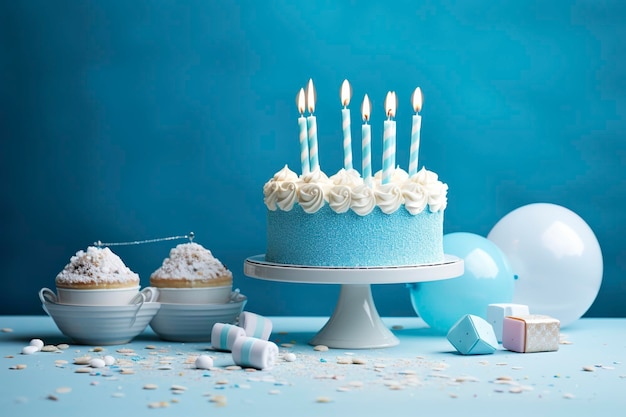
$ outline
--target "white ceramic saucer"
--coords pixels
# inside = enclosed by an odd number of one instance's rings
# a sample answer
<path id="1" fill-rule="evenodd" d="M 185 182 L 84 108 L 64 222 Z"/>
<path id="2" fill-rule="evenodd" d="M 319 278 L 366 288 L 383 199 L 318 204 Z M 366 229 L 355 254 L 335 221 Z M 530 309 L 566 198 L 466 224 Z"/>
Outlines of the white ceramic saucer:
<path id="1" fill-rule="evenodd" d="M 224 323 L 235 324 L 247 301 L 247 297 L 234 290 L 231 295 L 231 299 L 228 303 L 220 304 L 183 304 L 161 303 L 161 307 L 149 325 L 161 339 L 180 342 L 210 342 L 212 328 L 215 323 Z"/>

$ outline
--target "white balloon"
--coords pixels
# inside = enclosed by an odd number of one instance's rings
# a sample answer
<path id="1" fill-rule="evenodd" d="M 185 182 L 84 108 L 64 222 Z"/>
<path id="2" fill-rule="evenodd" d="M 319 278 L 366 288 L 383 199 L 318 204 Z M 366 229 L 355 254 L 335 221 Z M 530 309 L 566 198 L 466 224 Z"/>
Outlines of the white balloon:
<path id="1" fill-rule="evenodd" d="M 596 298 L 602 281 L 603 267 L 602 253 L 597 238 L 584 220 L 572 211 L 559 205 L 544 203 L 537 203 L 521 207 L 504 216 L 491 230 L 487 238 L 495 243 L 505 253 L 513 271 L 517 276 L 512 303 L 529 305 L 530 314 L 544 314 L 559 319 L 562 327 L 572 323 L 585 314 Z"/>

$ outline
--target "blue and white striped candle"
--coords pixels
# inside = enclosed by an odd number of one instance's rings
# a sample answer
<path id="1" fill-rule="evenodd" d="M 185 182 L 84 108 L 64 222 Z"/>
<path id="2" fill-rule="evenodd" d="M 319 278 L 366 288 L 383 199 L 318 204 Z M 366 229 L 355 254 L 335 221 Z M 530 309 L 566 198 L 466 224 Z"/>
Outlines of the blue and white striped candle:
<path id="1" fill-rule="evenodd" d="M 232 348 L 232 357 L 235 364 L 244 367 L 252 367 L 260 370 L 272 368 L 276 362 L 278 356 L 279 350 L 275 343 L 252 337 L 243 337 L 236 340 Z"/>
<path id="2" fill-rule="evenodd" d="M 409 176 L 416 175 L 418 168 L 418 161 L 420 140 L 421 124 L 421 116 L 418 114 L 422 107 L 423 103 L 423 95 L 419 86 L 417 87 L 413 93 L 412 98 L 412 103 L 415 113 L 412 118 L 412 124 L 410 148 L 409 172 Z"/>
<path id="3" fill-rule="evenodd" d="M 306 99 L 304 90 L 302 87 L 297 95 L 296 101 L 300 117 L 298 118 L 299 134 L 301 169 L 303 175 L 307 175 L 310 171 L 309 148 L 308 142 L 307 121 L 303 114 L 306 108 Z"/>
<path id="4" fill-rule="evenodd" d="M 362 131 L 362 175 L 366 185 L 371 186 L 372 178 L 371 151 L 371 127 L 368 123 L 370 117 L 371 105 L 368 95 L 365 94 L 361 110 L 363 120 Z"/>
<path id="5" fill-rule="evenodd" d="M 396 97 L 395 92 L 388 92 L 385 101 L 386 114 L 388 119 L 384 121 L 383 138 L 383 161 L 382 184 L 387 184 L 391 180 L 395 167 L 396 130 L 395 121 L 391 119 L 395 117 L 396 105 Z"/>
<path id="6" fill-rule="evenodd" d="M 312 80 L 310 79 L 306 89 L 307 105 L 310 114 L 307 118 L 308 134 L 310 169 L 312 171 L 319 169 L 318 145 L 316 117 L 312 114 L 314 113 L 316 96 Z"/>
<path id="7" fill-rule="evenodd" d="M 350 170 L 353 168 L 352 157 L 351 128 L 350 112 L 347 107 L 349 104 L 352 94 L 351 86 L 347 80 L 344 80 L 341 87 L 340 94 L 341 101 L 343 108 L 341 113 L 342 117 L 343 144 L 344 156 L 344 170 Z"/>

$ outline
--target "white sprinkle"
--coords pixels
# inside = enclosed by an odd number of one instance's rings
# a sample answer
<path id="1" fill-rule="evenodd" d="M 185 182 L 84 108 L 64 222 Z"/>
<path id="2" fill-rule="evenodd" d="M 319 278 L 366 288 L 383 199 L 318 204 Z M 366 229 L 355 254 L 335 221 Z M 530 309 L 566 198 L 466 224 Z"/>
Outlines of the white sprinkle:
<path id="1" fill-rule="evenodd" d="M 229 365 L 231 366 L 227 366 L 223 369 L 230 371 L 234 371 L 241 370 L 242 368 L 241 366 L 237 365 Z"/>
<path id="2" fill-rule="evenodd" d="M 57 345 L 57 347 L 59 350 L 65 350 L 69 348 L 69 345 L 67 344 L 61 344 Z"/>
<path id="3" fill-rule="evenodd" d="M 227 397 L 223 395 L 214 395 L 210 397 L 209 401 L 215 403 L 219 406 L 226 406 L 227 404 Z"/>
<path id="4" fill-rule="evenodd" d="M 106 364 L 104 360 L 99 358 L 92 358 L 89 363 L 89 365 L 93 368 L 102 368 L 106 366 Z"/>
<path id="5" fill-rule="evenodd" d="M 92 358 L 89 356 L 84 356 L 80 357 L 74 358 L 74 364 L 79 365 L 88 365 L 90 362 Z"/>
<path id="6" fill-rule="evenodd" d="M 283 343 L 282 342 L 281 347 L 286 348 L 291 348 L 295 345 L 292 343 Z"/>
<path id="7" fill-rule="evenodd" d="M 159 387 L 155 384 L 145 384 L 143 387 L 144 390 L 155 390 Z"/>
<path id="8" fill-rule="evenodd" d="M 170 389 L 173 391 L 186 391 L 187 389 L 187 387 L 180 385 L 172 385 Z"/>
<path id="9" fill-rule="evenodd" d="M 44 342 L 40 339 L 32 339 L 30 342 L 30 346 L 36 346 L 40 351 L 43 346 L 44 346 Z"/>
<path id="10" fill-rule="evenodd" d="M 198 369 L 209 369 L 213 367 L 213 359 L 208 355 L 201 355 L 196 358 L 195 363 L 195 367 Z"/>
<path id="11" fill-rule="evenodd" d="M 169 403 L 165 401 L 162 401 L 158 402 L 153 402 L 148 404 L 148 407 L 153 409 L 158 408 L 165 408 L 169 406 Z"/>
<path id="12" fill-rule="evenodd" d="M 31 355 L 41 350 L 40 349 L 39 347 L 30 345 L 28 346 L 23 347 L 21 353 L 24 355 Z"/>
<path id="13" fill-rule="evenodd" d="M 351 357 L 337 357 L 337 359 L 336 363 L 339 364 L 352 364 L 353 362 Z"/>
<path id="14" fill-rule="evenodd" d="M 594 372 L 595 370 L 596 369 L 592 366 L 583 366 L 582 369 L 583 371 L 590 372 Z"/>
<path id="15" fill-rule="evenodd" d="M 269 391 L 268 390 L 268 394 L 273 395 L 277 395 L 281 394 L 281 391 L 277 389 L 274 389 Z"/>
<path id="16" fill-rule="evenodd" d="M 64 394 L 69 393 L 73 390 L 72 389 L 71 387 L 60 387 L 55 390 L 57 392 L 55 393 Z"/>
<path id="17" fill-rule="evenodd" d="M 13 332 L 13 329 L 11 328 L 3 328 L 2 327 L 1 332 L 5 333 L 9 333 Z"/>
<path id="18" fill-rule="evenodd" d="M 43 352 L 56 352 L 60 350 L 55 346 L 53 345 L 46 345 L 41 348 L 42 353 Z"/>
<path id="19" fill-rule="evenodd" d="M 90 368 L 82 367 L 81 368 L 77 368 L 75 371 L 75 373 L 91 373 L 92 370 Z"/>
<path id="20" fill-rule="evenodd" d="M 27 365 L 23 364 L 18 364 L 10 367 L 9 369 L 14 370 L 22 370 L 27 368 Z"/>
<path id="21" fill-rule="evenodd" d="M 322 345 L 316 345 L 313 349 L 316 351 L 324 352 L 329 350 L 328 346 Z"/>
<path id="22" fill-rule="evenodd" d="M 114 364 L 115 364 L 116 360 L 113 356 L 109 355 L 107 355 L 103 357 L 103 359 L 105 363 L 105 365 L 110 366 Z"/>
<path id="23" fill-rule="evenodd" d="M 572 399 L 576 397 L 571 393 L 565 393 L 564 395 L 563 393 L 563 398 L 568 399 Z"/>
<path id="24" fill-rule="evenodd" d="M 288 362 L 292 362 L 296 361 L 296 356 L 294 353 L 290 352 L 286 354 L 285 354 L 283 358 L 284 360 Z"/>
<path id="25" fill-rule="evenodd" d="M 321 397 L 317 397 L 316 400 L 317 403 L 328 403 L 332 402 L 332 399 L 329 397 L 323 396 L 319 396 Z"/>
<path id="26" fill-rule="evenodd" d="M 522 387 L 514 386 L 509 389 L 510 394 L 511 393 L 519 393 L 523 392 L 523 388 Z"/>
<path id="27" fill-rule="evenodd" d="M 111 396 L 115 398 L 121 398 L 125 397 L 125 394 L 121 392 L 116 392 L 111 395 Z"/>

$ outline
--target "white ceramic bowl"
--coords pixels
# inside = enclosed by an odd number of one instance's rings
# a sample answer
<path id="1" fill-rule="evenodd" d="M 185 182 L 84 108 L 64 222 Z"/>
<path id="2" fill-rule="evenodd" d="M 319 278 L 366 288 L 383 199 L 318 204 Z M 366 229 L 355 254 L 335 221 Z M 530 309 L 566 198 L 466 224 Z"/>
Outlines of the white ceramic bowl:
<path id="1" fill-rule="evenodd" d="M 54 321 L 61 332 L 78 344 L 93 345 L 115 345 L 126 344 L 139 334 L 143 332 L 160 308 L 160 303 L 154 302 L 143 302 L 143 297 L 135 304 L 120 306 L 87 306 L 59 304 L 48 298 L 42 305 L 43 309 Z"/>
<path id="2" fill-rule="evenodd" d="M 247 301 L 245 296 L 236 291 L 231 293 L 231 299 L 228 303 L 220 304 L 177 304 L 161 303 L 161 307 L 150 323 L 150 327 L 161 339 L 180 342 L 210 342 L 212 329 L 214 323 L 222 323 L 235 324 Z"/>
<path id="3" fill-rule="evenodd" d="M 139 292 L 139 286 L 136 287 L 123 289 L 101 289 L 97 290 L 57 288 L 56 294 L 51 290 L 43 287 L 40 291 L 40 298 L 42 302 L 45 302 L 43 295 L 45 292 L 47 298 L 51 301 L 59 304 L 92 306 L 121 306 L 137 303 L 140 299 L 139 294 L 142 293 L 144 302 L 150 302 L 157 301 L 158 295 L 158 290 L 154 287 L 146 287 Z"/>
<path id="4" fill-rule="evenodd" d="M 162 303 L 191 304 L 223 304 L 229 302 L 232 290 L 231 284 L 226 286 L 222 286 L 201 288 L 158 288 L 159 293 L 159 297 L 158 301 Z"/>

